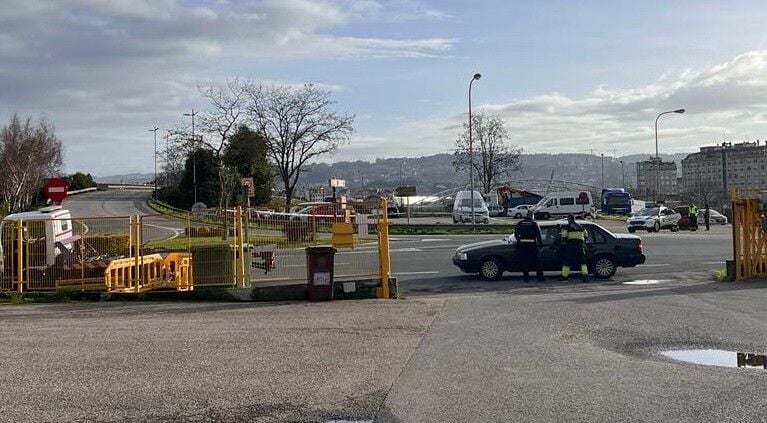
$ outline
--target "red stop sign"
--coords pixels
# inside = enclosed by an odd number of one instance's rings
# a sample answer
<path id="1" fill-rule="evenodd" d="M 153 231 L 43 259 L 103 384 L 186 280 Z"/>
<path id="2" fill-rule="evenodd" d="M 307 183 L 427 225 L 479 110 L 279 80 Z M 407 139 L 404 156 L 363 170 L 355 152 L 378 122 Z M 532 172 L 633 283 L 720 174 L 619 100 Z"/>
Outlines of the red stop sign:
<path id="1" fill-rule="evenodd" d="M 67 194 L 67 183 L 64 179 L 60 178 L 50 178 L 46 183 L 44 189 L 46 196 L 52 201 L 57 204 L 61 203 Z"/>

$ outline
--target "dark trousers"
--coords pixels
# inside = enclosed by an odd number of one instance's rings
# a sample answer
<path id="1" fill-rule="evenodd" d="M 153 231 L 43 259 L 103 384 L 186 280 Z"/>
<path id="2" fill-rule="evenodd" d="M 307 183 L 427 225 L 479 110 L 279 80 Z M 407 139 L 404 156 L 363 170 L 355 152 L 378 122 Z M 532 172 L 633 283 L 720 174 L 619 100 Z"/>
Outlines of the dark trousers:
<path id="1" fill-rule="evenodd" d="M 543 274 L 541 264 L 539 258 L 539 252 L 538 247 L 535 243 L 525 242 L 518 242 L 516 248 L 518 259 L 521 264 L 524 279 L 528 281 L 530 271 L 535 270 L 538 279 L 543 279 Z"/>

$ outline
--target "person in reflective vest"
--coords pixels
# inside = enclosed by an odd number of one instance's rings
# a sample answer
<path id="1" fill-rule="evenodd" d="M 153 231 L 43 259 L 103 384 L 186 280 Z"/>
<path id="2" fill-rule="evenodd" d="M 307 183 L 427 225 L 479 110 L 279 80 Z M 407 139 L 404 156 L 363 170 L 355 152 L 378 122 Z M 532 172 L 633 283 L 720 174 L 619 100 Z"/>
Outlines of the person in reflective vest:
<path id="1" fill-rule="evenodd" d="M 562 261 L 562 266 L 561 275 L 563 280 L 568 280 L 571 269 L 579 269 L 584 282 L 588 282 L 588 269 L 585 260 L 585 240 L 588 235 L 584 228 L 580 224 L 576 223 L 573 215 L 567 215 L 568 223 L 561 228 L 560 236 L 561 238 L 560 253 Z"/>
<path id="2" fill-rule="evenodd" d="M 517 224 L 514 232 L 514 236 L 517 241 L 515 247 L 516 258 L 521 263 L 524 281 L 529 281 L 529 273 L 531 269 L 535 269 L 538 281 L 543 281 L 543 274 L 541 264 L 539 258 L 539 248 L 542 243 L 540 228 L 536 222 L 532 219 L 533 215 L 533 211 L 528 211 L 524 219 Z"/>
<path id="3" fill-rule="evenodd" d="M 698 221 L 697 219 L 698 215 L 698 211 L 697 207 L 693 204 L 689 207 L 689 211 L 688 215 L 690 222 L 690 227 L 697 231 L 698 228 Z"/>
<path id="4" fill-rule="evenodd" d="M 706 227 L 706 231 L 710 231 L 710 209 L 708 203 L 705 203 L 704 207 L 704 223 Z"/>

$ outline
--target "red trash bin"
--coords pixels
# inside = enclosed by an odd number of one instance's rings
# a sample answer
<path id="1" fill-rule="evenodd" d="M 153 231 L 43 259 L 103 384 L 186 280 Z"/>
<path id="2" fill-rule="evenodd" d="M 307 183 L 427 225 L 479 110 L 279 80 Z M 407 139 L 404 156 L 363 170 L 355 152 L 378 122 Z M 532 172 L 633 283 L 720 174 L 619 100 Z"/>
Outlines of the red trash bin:
<path id="1" fill-rule="evenodd" d="M 310 301 L 328 301 L 333 299 L 333 281 L 334 255 L 337 251 L 334 247 L 306 247 L 307 267 L 307 296 Z"/>

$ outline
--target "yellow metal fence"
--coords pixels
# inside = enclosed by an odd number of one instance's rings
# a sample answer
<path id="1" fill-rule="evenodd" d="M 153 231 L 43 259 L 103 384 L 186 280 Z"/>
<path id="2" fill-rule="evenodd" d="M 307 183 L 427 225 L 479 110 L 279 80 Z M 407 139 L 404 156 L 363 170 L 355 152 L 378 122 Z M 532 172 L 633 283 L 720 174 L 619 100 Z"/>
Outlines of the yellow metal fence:
<path id="1" fill-rule="evenodd" d="M 337 248 L 334 272 L 336 280 L 380 279 L 388 281 L 390 275 L 388 255 L 388 225 L 385 214 L 386 203 L 362 204 L 332 213 L 280 213 L 238 208 L 228 210 L 212 209 L 200 212 L 106 218 L 68 218 L 4 221 L 0 226 L 0 258 L 0 290 L 47 291 L 60 289 L 105 290 L 111 292 L 141 292 L 152 289 L 192 290 L 195 286 L 243 287 L 287 283 L 305 282 L 307 277 L 306 246 L 333 245 Z"/>

